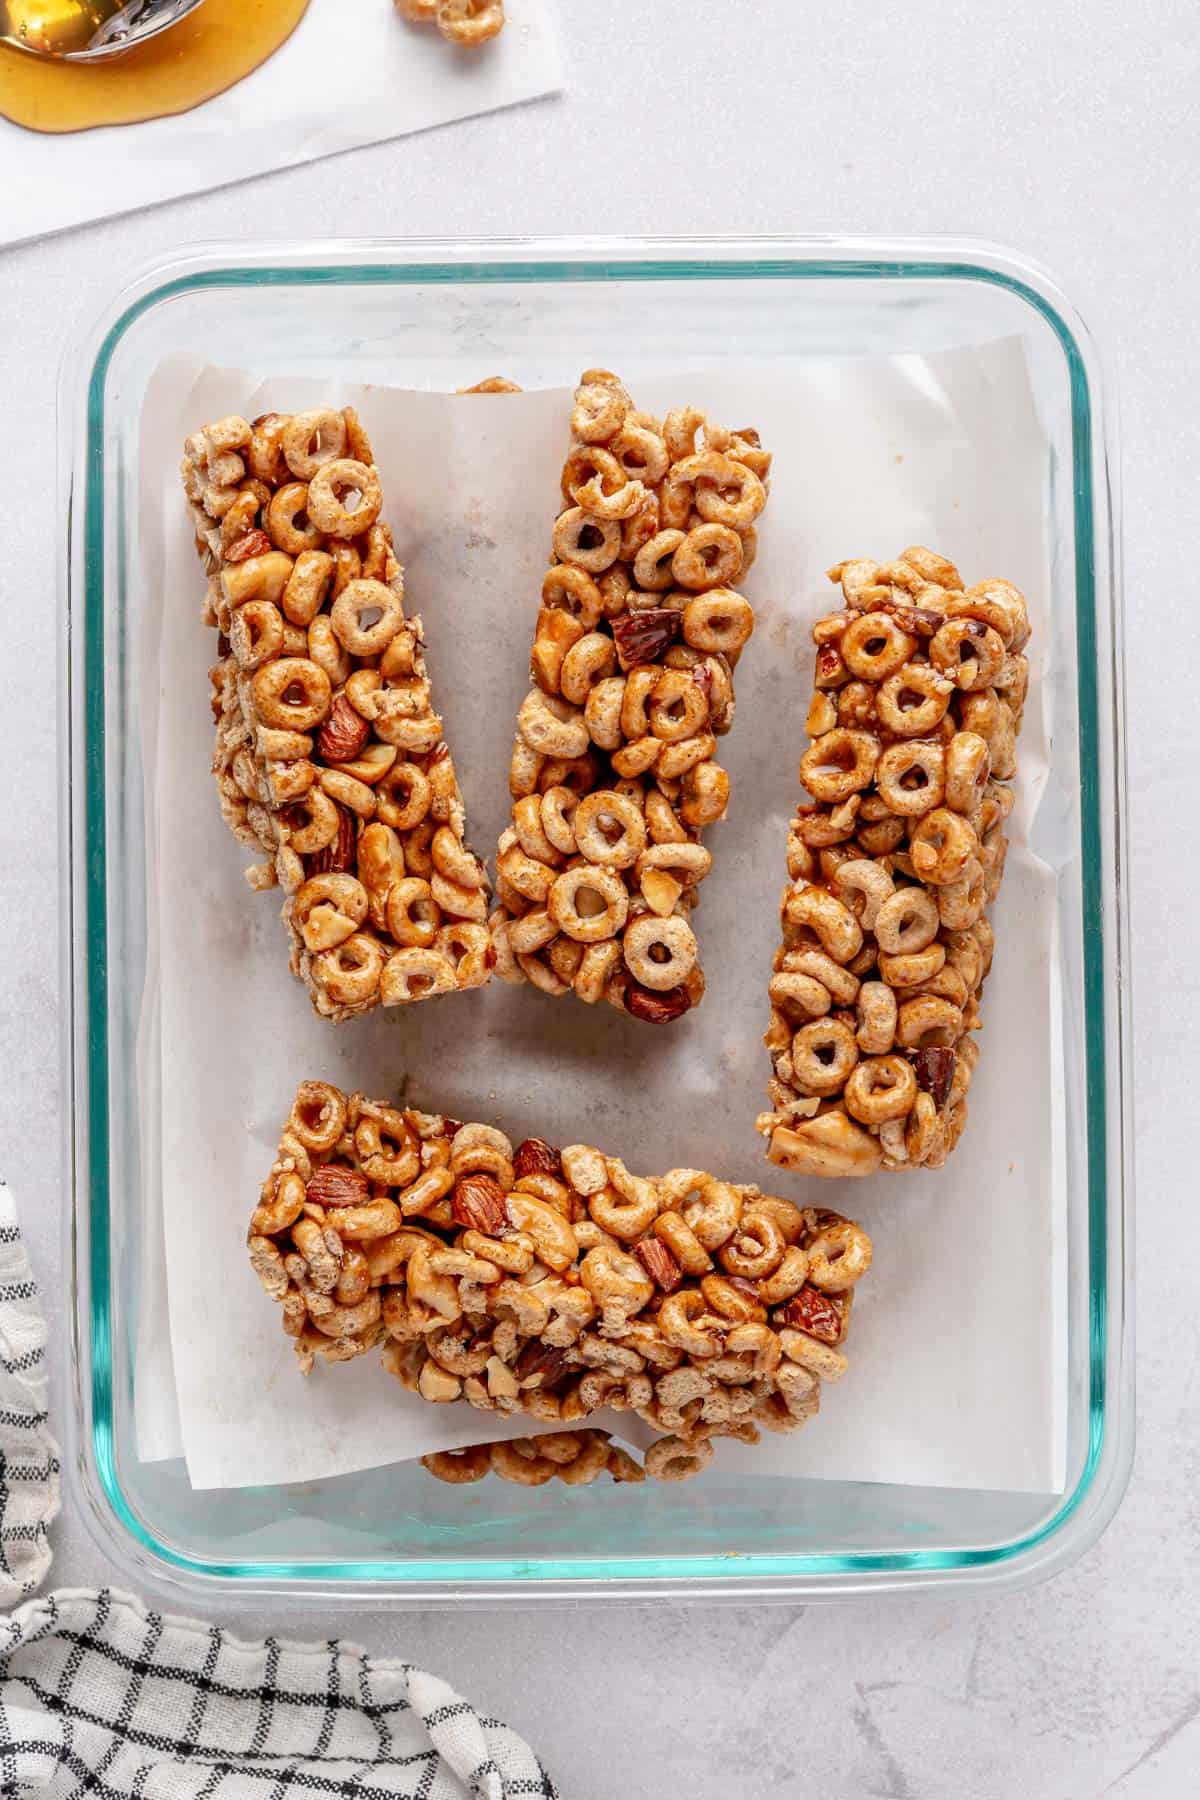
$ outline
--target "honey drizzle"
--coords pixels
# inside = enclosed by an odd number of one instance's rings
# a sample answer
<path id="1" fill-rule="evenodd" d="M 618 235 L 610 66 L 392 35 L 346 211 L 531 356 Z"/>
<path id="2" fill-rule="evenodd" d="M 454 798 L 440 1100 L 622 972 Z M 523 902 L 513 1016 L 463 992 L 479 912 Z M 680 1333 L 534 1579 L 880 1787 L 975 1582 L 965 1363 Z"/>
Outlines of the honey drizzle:
<path id="1" fill-rule="evenodd" d="M 267 60 L 290 36 L 307 10 L 309 0 L 208 0 L 169 30 L 116 58 L 89 64 L 52 61 L 0 43 L 0 114 L 28 130 L 44 133 L 69 133 L 99 126 L 129 124 L 184 112 L 227 90 Z M 0 20 L 5 16 L 4 0 L 0 0 Z"/>

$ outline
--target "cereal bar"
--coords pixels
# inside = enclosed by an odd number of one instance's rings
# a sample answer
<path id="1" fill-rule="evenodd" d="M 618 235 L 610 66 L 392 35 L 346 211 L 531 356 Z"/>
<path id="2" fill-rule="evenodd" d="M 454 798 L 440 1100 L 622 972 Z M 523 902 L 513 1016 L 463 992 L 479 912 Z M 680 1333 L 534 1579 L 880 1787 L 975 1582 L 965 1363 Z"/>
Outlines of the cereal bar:
<path id="1" fill-rule="evenodd" d="M 605 1472 L 617 1483 L 645 1481 L 647 1470 L 628 1451 L 610 1442 L 608 1433 L 593 1428 L 569 1431 L 544 1433 L 536 1437 L 510 1439 L 433 1453 L 419 1459 L 425 1469 L 439 1481 L 454 1485 L 474 1484 L 491 1474 L 516 1485 L 541 1486 L 556 1479 L 569 1486 L 589 1485 Z M 673 1462 L 668 1454 L 646 1460 L 652 1477 L 662 1480 L 682 1479 L 696 1470 L 691 1455 L 683 1455 Z"/>
<path id="2" fill-rule="evenodd" d="M 484 866 L 465 844 L 465 808 L 426 669 L 421 619 L 404 615 L 404 577 L 382 514 L 382 489 L 368 439 L 354 411 L 322 411 L 220 420 L 188 438 L 182 473 L 209 582 L 203 618 L 218 631 L 218 660 L 211 672 L 217 738 L 213 764 L 224 818 L 237 838 L 264 855 L 246 874 L 252 888 L 282 887 L 294 971 L 306 982 L 317 1012 L 334 1019 L 487 983 L 495 960 L 486 922 L 489 890 Z"/>
<path id="3" fill-rule="evenodd" d="M 654 1180 L 631 1174 L 620 1160 L 582 1143 L 559 1149 L 538 1138 L 514 1146 L 501 1130 L 346 1095 L 324 1082 L 301 1084 L 249 1228 L 250 1259 L 307 1373 L 317 1358 L 346 1362 L 382 1345 L 385 1367 L 422 1398 L 571 1426 L 604 1405 L 631 1411 L 665 1434 L 646 1458 L 650 1473 L 696 1471 L 709 1460 L 714 1436 L 757 1442 L 760 1426 L 779 1433 L 800 1427 L 817 1411 L 821 1380 L 839 1378 L 854 1287 L 871 1263 L 871 1243 L 859 1226 L 830 1211 L 807 1208 L 683 1167 Z"/>
<path id="4" fill-rule="evenodd" d="M 730 729 L 734 711 L 733 669 L 755 626 L 751 604 L 733 588 L 755 560 L 756 521 L 766 502 L 770 459 L 754 430 L 724 431 L 691 407 L 658 418 L 637 411 L 615 375 L 596 369 L 583 375 L 572 414 L 573 443 L 562 476 L 563 507 L 553 529 L 553 564 L 544 578 L 531 662 L 532 685 L 519 711 L 510 772 L 511 820 L 497 847 L 497 906 L 491 921 L 499 977 L 594 1003 L 603 999 L 650 1023 L 675 1020 L 701 999 L 704 986 L 690 915 L 712 860 L 700 833 L 726 813 L 730 778 L 717 760 L 717 737 Z"/>
<path id="5" fill-rule="evenodd" d="M 788 885 L 782 899 L 783 940 L 770 982 L 771 1111 L 758 1118 L 771 1161 L 804 1174 L 835 1177 L 941 1165 L 961 1136 L 978 1048 L 969 1034 L 979 1027 L 979 993 L 992 961 L 993 933 L 984 911 L 999 891 L 1008 846 L 1003 827 L 1013 804 L 1016 747 L 1028 682 L 1029 617 L 1023 596 L 1009 582 L 989 579 L 967 590 L 952 562 L 916 546 L 890 564 L 848 560 L 828 572 L 841 585 L 844 606 L 815 625 L 816 677 L 799 775 L 813 802 L 800 807 L 788 837 Z"/>

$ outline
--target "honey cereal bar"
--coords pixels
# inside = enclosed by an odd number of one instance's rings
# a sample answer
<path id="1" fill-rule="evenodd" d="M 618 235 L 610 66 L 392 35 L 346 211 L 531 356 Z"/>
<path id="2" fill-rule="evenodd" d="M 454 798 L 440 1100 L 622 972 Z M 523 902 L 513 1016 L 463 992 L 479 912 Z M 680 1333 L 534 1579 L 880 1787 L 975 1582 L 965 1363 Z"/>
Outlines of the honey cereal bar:
<path id="1" fill-rule="evenodd" d="M 734 587 L 755 560 L 757 520 L 767 500 L 770 458 L 753 429 L 726 431 L 689 406 L 660 419 L 638 411 L 614 374 L 591 369 L 575 393 L 573 441 L 562 475 L 563 506 L 553 531 L 553 562 L 544 580 L 531 661 L 532 685 L 520 708 L 510 771 L 511 823 L 498 842 L 496 908 L 491 918 L 498 977 L 594 1004 L 603 999 L 650 1023 L 675 1020 L 699 1001 L 705 988 L 690 916 L 712 861 L 701 831 L 726 813 L 730 779 L 717 759 L 717 738 L 731 727 L 734 711 L 733 669 L 755 626 L 751 605 Z"/>
<path id="2" fill-rule="evenodd" d="M 979 994 L 992 960 L 993 934 L 985 912 L 1000 888 L 1007 848 L 1004 827 L 1013 803 L 1016 745 L 1028 683 L 1029 618 L 1024 597 L 1006 580 L 986 580 L 967 590 L 955 565 L 927 549 L 913 546 L 890 564 L 851 560 L 828 571 L 845 603 L 815 625 L 816 677 L 799 775 L 813 803 L 800 806 L 787 843 L 788 884 L 782 899 L 783 939 L 770 982 L 771 1111 L 758 1118 L 772 1163 L 809 1175 L 837 1177 L 941 1165 L 957 1142 L 967 1120 L 967 1095 L 978 1054 Z"/>
<path id="3" fill-rule="evenodd" d="M 465 843 L 465 808 L 426 669 L 421 619 L 404 615 L 404 577 L 382 515 L 383 495 L 370 444 L 353 408 L 223 419 L 188 438 L 181 471 L 209 581 L 203 618 L 218 631 L 218 659 L 211 672 L 216 741 L 213 766 L 223 815 L 234 835 L 264 858 L 246 872 L 252 888 L 282 887 L 294 972 L 306 983 L 318 1014 L 335 1019 L 487 983 L 495 960 L 486 922 L 489 890 L 484 866 Z"/>
<path id="4" fill-rule="evenodd" d="M 385 1366 L 408 1388 L 431 1402 L 461 1402 L 505 1416 L 521 1413 L 570 1428 L 604 1405 L 629 1410 L 665 1434 L 646 1455 L 647 1472 L 674 1479 L 705 1466 L 719 1435 L 757 1442 L 760 1427 L 779 1433 L 801 1427 L 818 1410 L 821 1381 L 838 1379 L 855 1285 L 871 1264 L 871 1242 L 861 1227 L 828 1210 L 805 1208 L 687 1167 L 653 1179 L 631 1174 L 620 1160 L 582 1142 L 559 1149 L 535 1137 L 514 1146 L 500 1129 L 375 1102 L 315 1080 L 300 1086 L 248 1232 L 250 1261 L 294 1342 L 301 1366 L 351 1360 L 381 1345 Z"/>

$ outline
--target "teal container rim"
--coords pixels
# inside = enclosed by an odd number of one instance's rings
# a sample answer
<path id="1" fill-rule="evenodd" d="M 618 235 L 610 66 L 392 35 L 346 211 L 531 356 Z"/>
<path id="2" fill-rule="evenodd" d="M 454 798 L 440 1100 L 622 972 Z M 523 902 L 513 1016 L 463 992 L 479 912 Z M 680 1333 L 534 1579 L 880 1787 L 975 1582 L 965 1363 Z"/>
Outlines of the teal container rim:
<path id="1" fill-rule="evenodd" d="M 84 823 L 67 841 L 72 853 L 83 839 L 82 904 L 87 963 L 81 980 L 76 969 L 73 908 L 67 908 L 64 948 L 72 1035 L 80 997 L 86 1014 L 86 1105 L 78 1113 L 78 1066 L 73 1047 L 64 1046 L 69 1090 L 67 1168 L 78 1175 L 78 1131 L 86 1127 L 86 1227 L 69 1238 L 80 1302 L 76 1359 L 77 1464 L 89 1486 L 92 1473 L 111 1516 L 159 1569 L 188 1578 L 305 1591 L 418 1590 L 492 1599 L 533 1588 L 571 1594 L 651 1592 L 680 1583 L 703 1584 L 706 1598 L 768 1582 L 773 1592 L 819 1591 L 821 1577 L 854 1575 L 865 1585 L 905 1585 L 953 1569 L 1001 1577 L 1055 1566 L 1046 1551 L 1089 1500 L 1103 1502 L 1072 1550 L 1079 1551 L 1105 1528 L 1124 1494 L 1132 1452 L 1130 1421 L 1121 1419 L 1120 1443 L 1114 1446 L 1108 1416 L 1109 1288 L 1109 1132 L 1112 1121 L 1106 1070 L 1105 946 L 1124 967 L 1119 919 L 1110 944 L 1104 910 L 1099 716 L 1094 443 L 1096 411 L 1085 353 L 1054 285 L 1022 259 L 987 246 L 955 246 L 953 255 L 898 246 L 893 256 L 837 239 L 840 255 L 818 254 L 835 240 L 791 240 L 775 254 L 749 257 L 661 244 L 656 255 L 599 254 L 583 241 L 548 259 L 455 260 L 449 245 L 394 246 L 432 259 L 345 261 L 380 245 L 321 245 L 329 261 L 288 262 L 285 248 L 242 263 L 218 261 L 144 286 L 105 330 L 86 375 L 84 492 L 70 491 L 71 510 L 82 500 Z M 138 1514 L 120 1486 L 114 1432 L 111 1286 L 105 689 L 105 388 L 112 359 L 128 332 L 146 312 L 172 299 L 202 290 L 327 285 L 454 284 L 715 280 L 956 280 L 992 284 L 1019 298 L 1049 325 L 1065 357 L 1070 390 L 1079 728 L 1083 935 L 1098 951 L 1084 958 L 1089 1367 L 1087 1455 L 1077 1483 L 1049 1518 L 1034 1531 L 990 1547 L 863 1554 L 723 1554 L 714 1556 L 318 1561 L 207 1561 L 162 1541 Z M 63 706 L 67 734 L 73 730 L 69 649 Z M 64 367 L 64 404 L 77 403 Z M 73 635 L 69 578 L 65 638 Z M 1121 746 L 1114 745 L 1120 811 Z M 499 252 L 517 247 L 497 241 L 478 248 Z M 64 782 L 72 765 L 70 747 L 64 748 Z M 1118 1032 L 1124 1009 L 1114 996 Z M 1104 1495 L 1093 1492 L 1104 1467 Z"/>

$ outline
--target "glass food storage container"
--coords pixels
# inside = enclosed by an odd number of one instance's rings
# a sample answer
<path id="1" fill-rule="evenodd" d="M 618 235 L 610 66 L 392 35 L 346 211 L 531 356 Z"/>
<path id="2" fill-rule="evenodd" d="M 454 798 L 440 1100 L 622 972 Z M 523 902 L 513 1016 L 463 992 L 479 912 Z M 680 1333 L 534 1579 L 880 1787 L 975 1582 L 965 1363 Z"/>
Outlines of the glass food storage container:
<path id="1" fill-rule="evenodd" d="M 68 1398 L 72 1474 L 103 1552 L 134 1578 L 163 1588 L 418 1603 L 584 1597 L 826 1597 L 886 1589 L 1027 1582 L 1064 1564 L 1101 1532 L 1121 1500 L 1132 1452 L 1129 1206 L 1128 990 L 1123 877 L 1122 669 L 1114 421 L 1094 348 L 1078 316 L 1047 276 L 1010 254 L 971 244 L 784 239 L 745 241 L 531 241 L 246 245 L 190 248 L 127 284 L 68 357 L 62 375 L 61 755 L 67 1235 L 76 1306 Z M 138 425 L 145 388 L 166 357 L 182 349 L 227 366 L 448 390 L 497 369 L 528 386 L 568 384 L 616 339 L 628 379 L 725 362 L 940 350 L 1015 334 L 1023 340 L 1047 447 L 1042 477 L 1050 535 L 1050 611 L 1057 650 L 1067 664 L 1051 779 L 1058 826 L 1070 836 L 1058 879 L 1064 1103 L 1068 1397 L 1062 1424 L 1066 1490 L 1050 1495 L 721 1474 L 716 1465 L 684 1491 L 665 1485 L 527 1491 L 494 1481 L 466 1489 L 442 1487 L 411 1464 L 318 1482 L 214 1492 L 193 1489 L 183 1460 L 143 1461 L 134 1425 L 135 1352 L 148 1311 L 164 1306 L 138 1249 L 158 1227 L 143 1175 L 155 1152 L 155 1120 L 140 1116 L 136 1065 L 154 1028 L 155 939 L 146 922 L 147 857 L 135 626 L 144 595 L 137 570 Z"/>

